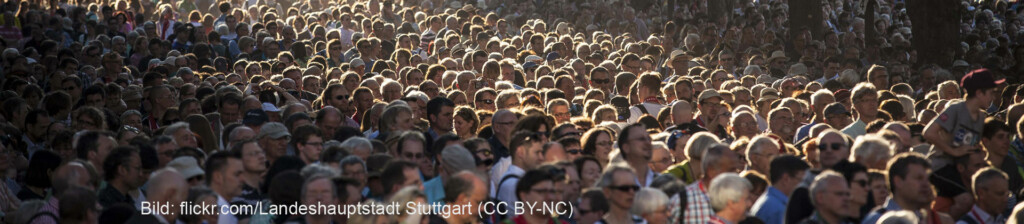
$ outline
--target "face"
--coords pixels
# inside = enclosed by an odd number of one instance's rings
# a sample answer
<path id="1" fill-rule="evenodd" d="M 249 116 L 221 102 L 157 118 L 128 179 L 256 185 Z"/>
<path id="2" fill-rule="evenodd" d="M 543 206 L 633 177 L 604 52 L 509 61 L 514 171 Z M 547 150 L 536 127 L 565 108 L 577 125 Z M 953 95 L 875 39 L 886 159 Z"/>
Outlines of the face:
<path id="1" fill-rule="evenodd" d="M 612 150 L 613 143 L 610 136 L 606 132 L 598 135 L 596 143 L 597 144 L 595 154 L 598 160 L 602 162 L 603 164 L 607 164 L 609 160 L 608 155 Z"/>
<path id="2" fill-rule="evenodd" d="M 595 72 L 592 76 L 590 82 L 591 80 L 591 85 L 602 90 L 606 93 L 610 93 L 610 91 L 612 88 L 612 80 L 609 74 L 604 72 Z"/>
<path id="3" fill-rule="evenodd" d="M 817 193 L 816 199 L 819 209 L 833 212 L 838 214 L 842 214 L 845 216 L 851 214 L 845 214 L 848 210 L 849 203 L 851 195 L 851 191 L 844 179 L 840 178 L 827 179 L 827 188 L 824 191 Z"/>
<path id="4" fill-rule="evenodd" d="M 831 167 L 841 161 L 846 159 L 849 155 L 849 147 L 844 139 L 840 135 L 833 133 L 824 135 L 820 138 L 818 143 L 819 147 L 819 160 L 822 166 L 826 168 Z"/>
<path id="5" fill-rule="evenodd" d="M 239 108 L 240 105 L 236 104 L 225 104 L 220 108 L 219 112 L 222 118 L 222 123 L 226 123 L 237 122 L 241 120 L 241 116 Z"/>
<path id="6" fill-rule="evenodd" d="M 305 142 L 301 142 L 297 144 L 297 148 L 301 153 L 301 155 L 305 161 L 318 161 L 323 148 L 323 138 L 319 136 L 313 135 L 308 137 L 308 138 Z"/>
<path id="7" fill-rule="evenodd" d="M 849 184 L 850 196 L 850 201 L 857 205 L 862 205 L 866 204 L 867 200 L 867 196 L 870 189 L 868 185 L 869 179 L 866 172 L 859 172 L 854 175 Z"/>
<path id="8" fill-rule="evenodd" d="M 741 114 L 736 119 L 733 124 L 734 132 L 737 137 L 746 137 L 751 138 L 755 136 L 759 132 L 757 128 L 757 124 L 755 118 L 752 116 Z"/>
<path id="9" fill-rule="evenodd" d="M 569 111 L 569 107 L 564 105 L 558 105 L 560 106 L 555 106 L 551 108 L 551 114 L 554 115 L 555 119 L 556 119 L 556 123 L 560 124 L 562 123 L 566 123 L 570 121 L 571 115 Z"/>
<path id="10" fill-rule="evenodd" d="M 884 179 L 876 179 L 878 180 L 871 181 L 869 186 L 869 190 L 870 190 L 874 198 L 873 198 L 877 205 L 883 204 L 885 200 L 889 195 L 890 193 L 887 187 Z"/>
<path id="11" fill-rule="evenodd" d="M 461 117 L 456 116 L 453 120 L 453 128 L 455 132 L 461 136 L 465 134 L 466 135 L 473 133 L 472 126 L 473 125 L 471 121 L 466 120 Z"/>
<path id="12" fill-rule="evenodd" d="M 917 206 L 925 206 L 934 198 L 931 184 L 928 181 L 928 176 L 930 172 L 930 169 L 920 165 L 912 164 L 908 166 L 906 177 L 895 176 L 893 184 L 897 186 L 893 196 L 899 197 L 906 201 L 917 204 Z"/>
<path id="13" fill-rule="evenodd" d="M 671 155 L 667 149 L 661 148 L 657 148 L 653 150 L 650 165 L 651 169 L 655 172 L 660 173 L 665 170 L 675 162 L 672 159 Z"/>
<path id="14" fill-rule="evenodd" d="M 124 181 L 133 189 L 137 188 L 143 185 L 148 179 L 142 169 L 142 165 L 141 160 L 138 154 L 136 152 L 129 160 L 127 164 L 122 165 L 123 172 L 122 177 L 126 178 Z"/>
<path id="15" fill-rule="evenodd" d="M 581 198 L 580 203 L 577 208 L 578 215 L 576 217 L 577 223 L 594 223 L 601 220 L 603 214 L 590 206 L 590 202 L 589 198 Z"/>
<path id="16" fill-rule="evenodd" d="M 422 170 L 424 165 L 426 168 L 430 168 L 430 159 L 425 155 L 424 150 L 423 143 L 415 140 L 407 140 L 403 143 L 403 147 L 401 150 L 400 158 L 420 164 Z"/>
<path id="17" fill-rule="evenodd" d="M 306 205 L 323 204 L 336 204 L 336 198 L 334 194 L 334 187 L 332 187 L 333 184 L 330 179 L 326 178 L 320 178 L 306 184 L 305 189 L 305 197 L 303 201 Z"/>
<path id="18" fill-rule="evenodd" d="M 872 117 L 877 115 L 878 107 L 878 95 L 875 93 L 869 93 L 864 95 L 859 99 L 854 100 L 854 106 L 857 112 L 866 116 Z"/>
<path id="19" fill-rule="evenodd" d="M 222 168 L 223 169 L 220 173 L 217 182 L 225 193 L 223 193 L 225 198 L 229 197 L 233 197 L 239 195 L 242 189 L 242 183 L 241 176 L 243 173 L 243 166 L 242 161 L 234 158 L 230 158 L 226 167 Z"/>
<path id="20" fill-rule="evenodd" d="M 353 163 L 355 164 L 344 165 L 342 168 L 342 174 L 343 176 L 352 178 L 359 181 L 360 186 L 365 185 L 366 179 L 366 171 L 363 165 L 359 163 Z"/>
<path id="21" fill-rule="evenodd" d="M 511 131 L 514 127 L 515 123 L 518 122 L 518 118 L 511 114 L 503 114 L 503 116 L 494 117 L 493 120 L 494 133 L 500 137 L 510 137 Z"/>
<path id="22" fill-rule="evenodd" d="M 453 107 L 447 106 L 442 106 L 440 112 L 435 115 L 429 115 L 431 120 L 433 121 L 432 127 L 434 127 L 444 131 L 452 131 L 453 127 Z"/>
<path id="23" fill-rule="evenodd" d="M 783 111 L 778 111 L 782 113 L 778 114 L 769 121 L 769 127 L 773 133 L 777 133 L 781 135 L 788 136 L 792 136 L 795 129 L 793 123 L 794 118 L 791 112 Z"/>
<path id="24" fill-rule="evenodd" d="M 1008 199 L 1011 192 L 1008 187 L 1008 180 L 1001 178 L 993 178 L 986 181 L 976 190 L 977 205 L 991 214 L 996 213 L 1000 213 L 1006 209 Z"/>
<path id="25" fill-rule="evenodd" d="M 628 137 L 627 142 L 629 143 L 619 143 L 623 145 L 624 153 L 627 153 L 630 160 L 635 159 L 633 158 L 640 159 L 644 161 L 651 161 L 652 155 L 652 149 L 651 140 L 648 134 L 640 128 L 632 128 Z"/>
<path id="26" fill-rule="evenodd" d="M 186 129 L 179 129 L 178 131 L 173 134 L 176 143 L 180 146 L 185 147 L 185 146 L 190 147 L 198 147 L 197 142 L 195 137 L 190 130 Z"/>
<path id="27" fill-rule="evenodd" d="M 583 164 L 580 176 L 581 186 L 592 186 L 597 180 L 601 174 L 601 170 L 598 163 L 591 161 Z"/>
<path id="28" fill-rule="evenodd" d="M 475 106 L 479 109 L 491 111 L 495 111 L 496 108 L 495 103 L 495 96 L 491 94 L 487 93 L 483 94 L 482 94 L 480 98 L 476 99 Z"/>
<path id="29" fill-rule="evenodd" d="M 635 194 L 639 189 L 635 182 L 635 175 L 630 172 L 621 171 L 614 173 L 613 178 L 612 185 L 603 189 L 604 193 L 610 202 L 610 205 L 621 208 L 631 208 L 633 204 Z"/>
<path id="30" fill-rule="evenodd" d="M 412 129 L 414 125 L 414 121 L 412 117 L 412 113 L 404 112 L 402 112 L 398 114 L 399 115 L 395 118 L 396 120 L 396 127 L 398 131 L 401 131 L 412 130 Z"/>
<path id="31" fill-rule="evenodd" d="M 834 129 L 841 129 L 847 126 L 851 123 L 852 123 L 852 119 L 850 115 L 846 114 L 827 114 L 829 115 L 825 115 L 825 122 L 831 127 Z"/>

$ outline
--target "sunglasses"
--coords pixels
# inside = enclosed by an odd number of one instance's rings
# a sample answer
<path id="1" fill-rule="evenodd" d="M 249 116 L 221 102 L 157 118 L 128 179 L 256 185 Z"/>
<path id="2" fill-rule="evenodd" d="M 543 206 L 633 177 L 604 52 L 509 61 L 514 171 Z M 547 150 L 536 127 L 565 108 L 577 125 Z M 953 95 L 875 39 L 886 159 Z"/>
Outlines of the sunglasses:
<path id="1" fill-rule="evenodd" d="M 820 144 L 819 143 L 818 148 L 820 151 L 824 151 L 829 149 L 837 151 L 841 149 L 841 148 L 845 146 L 843 143 L 830 143 L 826 144 Z"/>
<path id="2" fill-rule="evenodd" d="M 640 186 L 636 185 L 623 185 L 619 186 L 610 186 L 609 188 L 619 191 L 624 192 L 635 192 L 639 190 L 640 188 Z"/>
<path id="3" fill-rule="evenodd" d="M 610 80 L 608 79 L 592 79 L 591 81 L 596 84 L 606 84 L 610 82 Z"/>
<path id="4" fill-rule="evenodd" d="M 334 97 L 336 98 L 334 99 L 339 100 L 345 100 L 349 99 L 349 95 L 339 95 Z"/>

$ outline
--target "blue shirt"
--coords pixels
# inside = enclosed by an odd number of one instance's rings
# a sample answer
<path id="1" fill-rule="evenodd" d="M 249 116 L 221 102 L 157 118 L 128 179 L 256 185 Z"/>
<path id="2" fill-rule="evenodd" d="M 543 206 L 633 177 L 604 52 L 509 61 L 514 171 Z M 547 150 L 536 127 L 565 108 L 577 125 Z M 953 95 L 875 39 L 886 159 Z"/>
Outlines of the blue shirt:
<path id="1" fill-rule="evenodd" d="M 788 196 L 773 186 L 769 186 L 764 194 L 759 197 L 752 207 L 751 213 L 768 224 L 783 224 L 786 206 L 788 203 Z"/>
<path id="2" fill-rule="evenodd" d="M 872 224 L 876 223 L 884 213 L 876 210 L 868 214 L 865 218 L 861 223 L 864 224 Z M 897 204 L 891 196 L 889 196 L 884 204 L 885 211 L 896 211 L 903 210 L 901 206 Z M 919 218 L 922 216 L 915 211 L 915 215 Z"/>
<path id="3" fill-rule="evenodd" d="M 445 196 L 444 188 L 442 180 L 439 175 L 423 183 L 423 190 L 426 195 L 428 203 L 432 203 L 437 202 L 443 204 L 442 200 Z"/>
<path id="4" fill-rule="evenodd" d="M 792 141 L 794 143 L 798 142 L 802 139 L 809 136 L 810 135 L 810 131 L 812 127 L 819 123 L 815 121 L 811 121 L 811 123 L 809 123 L 798 128 L 797 132 Z"/>

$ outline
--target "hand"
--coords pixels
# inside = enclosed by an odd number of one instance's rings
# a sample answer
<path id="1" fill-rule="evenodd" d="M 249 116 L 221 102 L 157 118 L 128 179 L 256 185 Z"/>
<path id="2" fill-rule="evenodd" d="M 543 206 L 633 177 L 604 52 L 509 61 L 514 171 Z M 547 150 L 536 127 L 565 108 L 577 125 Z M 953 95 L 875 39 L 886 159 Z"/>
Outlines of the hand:
<path id="1" fill-rule="evenodd" d="M 966 145 L 964 146 L 954 147 L 949 150 L 951 151 L 945 152 L 950 155 L 948 156 L 955 157 L 960 157 L 968 154 L 970 150 L 974 149 L 975 147 L 976 146 Z"/>

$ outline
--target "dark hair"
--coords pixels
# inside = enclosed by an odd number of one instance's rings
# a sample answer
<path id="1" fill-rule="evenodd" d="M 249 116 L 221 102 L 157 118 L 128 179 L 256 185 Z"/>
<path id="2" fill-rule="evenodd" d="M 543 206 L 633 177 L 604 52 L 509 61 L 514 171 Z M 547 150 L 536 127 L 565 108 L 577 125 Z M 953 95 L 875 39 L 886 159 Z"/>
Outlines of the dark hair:
<path id="1" fill-rule="evenodd" d="M 342 202 L 348 201 L 348 197 L 349 193 L 346 186 L 360 186 L 358 180 L 352 178 L 346 177 L 335 177 L 331 179 L 335 187 L 335 191 L 338 197 L 339 203 L 344 203 Z"/>
<path id="2" fill-rule="evenodd" d="M 785 175 L 790 175 L 788 176 L 794 177 L 800 173 L 805 171 L 810 168 L 809 164 L 798 157 L 791 155 L 781 155 L 775 157 L 771 159 L 769 173 L 769 181 L 773 184 L 777 184 L 780 179 Z"/>
<path id="3" fill-rule="evenodd" d="M 616 140 L 621 148 L 624 143 L 628 142 L 629 135 L 632 130 L 638 128 L 640 129 L 642 133 L 646 135 L 645 128 L 644 124 L 638 123 L 632 123 L 634 124 L 630 124 L 627 126 L 622 128 L 622 129 L 618 135 Z M 625 154 L 624 152 L 620 154 L 625 160 L 626 152 Z"/>
<path id="4" fill-rule="evenodd" d="M 293 171 L 297 172 L 305 166 L 305 163 L 299 158 L 295 156 L 282 156 L 273 162 L 271 166 L 267 170 L 267 174 L 264 176 L 265 180 L 261 188 L 264 192 L 268 192 L 270 188 L 274 185 L 272 182 L 276 182 L 276 176 L 284 173 Z M 299 181 L 293 182 L 286 182 L 292 185 L 297 185 L 293 183 L 302 183 L 301 175 Z M 300 192 L 299 188 L 295 188 L 296 195 Z M 211 176 L 207 175 L 207 179 Z M 295 187 L 301 187 L 300 185 Z"/>
<path id="5" fill-rule="evenodd" d="M 53 151 L 41 150 L 32 154 L 28 169 L 26 171 L 24 181 L 25 185 L 41 188 L 47 188 L 51 187 L 51 180 L 49 173 L 57 168 L 63 162 L 61 157 Z"/>
<path id="6" fill-rule="evenodd" d="M 84 221 L 88 215 L 89 212 L 99 212 L 97 206 L 97 195 L 94 191 L 81 186 L 73 185 L 61 195 L 59 197 L 59 214 L 62 220 L 66 221 L 71 220 L 80 221 Z"/>
<path id="7" fill-rule="evenodd" d="M 118 146 L 108 154 L 103 163 L 104 179 L 109 182 L 119 176 L 118 169 L 124 166 L 128 166 L 132 157 L 138 155 L 138 149 L 132 146 Z"/>
<path id="8" fill-rule="evenodd" d="M 385 167 L 381 173 L 381 183 L 384 189 L 384 194 L 388 194 L 395 193 L 391 191 L 395 186 L 405 182 L 406 178 L 403 172 L 407 169 L 418 169 L 417 164 L 406 160 L 396 159 L 398 160 L 393 160 L 387 163 Z"/>
<path id="9" fill-rule="evenodd" d="M 607 213 L 609 211 L 610 207 L 608 203 L 607 199 L 601 190 L 597 188 L 586 188 L 581 195 L 581 199 L 585 198 L 589 200 L 589 205 L 592 211 L 599 211 L 603 213 Z"/>
<path id="10" fill-rule="evenodd" d="M 999 131 L 1005 131 L 1012 135 L 1016 133 L 1011 127 L 1000 121 L 996 119 L 992 118 L 988 118 L 985 122 L 983 128 L 982 137 L 988 139 L 993 138 L 995 134 Z"/>
<path id="11" fill-rule="evenodd" d="M 400 155 L 403 151 L 405 146 L 405 142 L 409 140 L 419 141 L 422 144 L 424 151 L 428 150 L 426 139 L 421 133 L 413 131 L 408 131 L 403 133 L 399 137 L 399 141 L 397 147 L 396 153 Z"/>
<path id="12" fill-rule="evenodd" d="M 600 134 L 608 134 L 610 140 L 614 136 L 613 132 L 609 129 L 604 127 L 599 126 L 591 129 L 586 132 L 583 136 L 581 140 L 581 145 L 583 149 L 585 155 L 589 155 L 593 156 L 596 152 L 597 148 L 597 140 Z"/>
<path id="13" fill-rule="evenodd" d="M 890 193 L 891 191 L 894 195 L 896 191 L 894 183 L 894 179 L 897 177 L 904 179 L 909 171 L 909 165 L 918 165 L 927 168 L 931 167 L 930 161 L 920 154 L 915 152 L 907 152 L 898 154 L 888 161 L 887 168 L 888 174 L 887 176 Z"/>
<path id="14" fill-rule="evenodd" d="M 544 181 L 554 181 L 555 177 L 549 171 L 540 168 L 527 171 L 519 180 L 516 184 L 515 195 L 517 201 L 521 200 L 519 196 L 520 194 L 525 193 L 531 191 L 533 186 Z"/>
<path id="15" fill-rule="evenodd" d="M 460 175 L 456 175 L 448 179 L 444 184 L 444 189 L 445 195 L 442 200 L 448 204 L 453 204 L 458 198 L 460 196 L 464 194 L 472 194 L 473 190 L 473 179 L 469 178 L 479 178 L 475 177 L 466 178 Z"/>
<path id="16" fill-rule="evenodd" d="M 114 135 L 112 133 L 105 131 L 87 131 L 79 137 L 73 149 L 76 153 L 76 156 L 80 159 L 87 160 L 89 152 L 98 150 L 99 139 L 103 137 L 111 137 Z"/>
<path id="17" fill-rule="evenodd" d="M 267 192 L 268 197 L 273 204 L 281 205 L 284 204 L 293 204 L 300 201 L 301 184 L 295 184 L 298 183 L 302 183 L 304 180 L 300 173 L 296 170 L 288 170 L 274 176 L 267 181 L 269 188 Z"/>
<path id="18" fill-rule="evenodd" d="M 430 115 L 439 115 L 443 107 L 452 107 L 454 110 L 455 105 L 453 101 L 444 97 L 438 96 L 428 101 L 426 107 L 428 117 L 428 121 Z"/>
<path id="19" fill-rule="evenodd" d="M 240 155 L 226 151 L 221 151 L 213 154 L 209 156 L 204 164 L 207 183 L 209 185 L 213 179 L 213 175 L 217 172 L 223 171 L 228 165 L 230 159 L 240 159 Z"/>
<path id="20" fill-rule="evenodd" d="M 318 136 L 324 138 L 322 131 L 317 127 L 311 124 L 307 124 L 296 128 L 294 132 L 291 144 L 297 149 L 299 144 L 304 144 L 313 136 Z M 298 154 L 302 154 L 299 151 Z"/>

